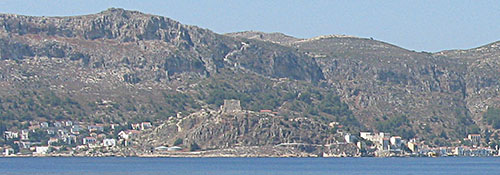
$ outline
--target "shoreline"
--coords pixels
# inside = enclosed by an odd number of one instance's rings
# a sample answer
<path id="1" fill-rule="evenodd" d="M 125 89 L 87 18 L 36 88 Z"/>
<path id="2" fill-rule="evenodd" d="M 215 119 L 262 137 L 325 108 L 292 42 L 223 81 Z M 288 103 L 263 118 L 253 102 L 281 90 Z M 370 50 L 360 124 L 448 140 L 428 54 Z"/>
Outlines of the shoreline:
<path id="1" fill-rule="evenodd" d="M 325 157 L 314 155 L 304 156 L 282 155 L 284 156 L 262 155 L 228 155 L 230 154 L 223 155 L 219 155 L 205 154 L 203 155 L 198 153 L 194 154 L 190 153 L 191 154 L 153 154 L 131 155 L 83 155 L 61 154 L 34 155 L 8 155 L 10 156 L 1 155 L 0 158 L 45 158 L 54 157 L 52 158 L 61 157 L 68 158 L 72 157 L 77 158 L 96 158 L 100 157 L 105 158 L 110 157 L 125 158 L 129 157 L 138 158 L 436 158 L 459 157 L 464 158 L 468 157 L 475 158 L 485 158 L 487 157 L 496 158 L 500 157 L 499 155 L 491 156 L 439 156 L 435 157 L 421 156 L 392 156 L 384 157 L 362 156 L 347 156 Z"/>

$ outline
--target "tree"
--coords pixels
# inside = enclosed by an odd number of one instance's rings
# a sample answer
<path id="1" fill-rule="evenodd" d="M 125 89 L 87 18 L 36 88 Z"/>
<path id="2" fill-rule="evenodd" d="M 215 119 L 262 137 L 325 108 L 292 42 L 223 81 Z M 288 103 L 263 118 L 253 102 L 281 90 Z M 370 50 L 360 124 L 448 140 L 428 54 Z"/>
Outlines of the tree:
<path id="1" fill-rule="evenodd" d="M 440 138 L 448 139 L 448 137 L 444 130 L 440 133 L 440 137 L 439 135 Z"/>
<path id="2" fill-rule="evenodd" d="M 201 149 L 198 144 L 194 142 L 194 144 L 193 142 L 190 146 L 190 151 L 196 151 Z"/>
<path id="3" fill-rule="evenodd" d="M 183 144 L 183 140 L 181 138 L 177 138 L 174 142 L 173 146 L 174 145 L 175 146 L 182 145 Z"/>

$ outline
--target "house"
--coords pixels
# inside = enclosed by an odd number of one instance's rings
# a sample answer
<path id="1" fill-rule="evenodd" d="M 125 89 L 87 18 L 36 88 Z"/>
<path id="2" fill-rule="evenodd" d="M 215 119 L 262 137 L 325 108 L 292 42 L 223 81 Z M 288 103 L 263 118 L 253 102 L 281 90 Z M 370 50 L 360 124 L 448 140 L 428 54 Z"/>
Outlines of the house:
<path id="1" fill-rule="evenodd" d="M 116 140 L 114 139 L 104 139 L 103 142 L 103 146 L 109 147 L 113 147 L 116 146 Z"/>
<path id="2" fill-rule="evenodd" d="M 368 140 L 376 144 L 378 144 L 384 148 L 386 148 L 390 146 L 389 142 L 390 140 L 390 133 L 387 133 L 381 132 L 377 134 L 374 134 L 370 132 L 360 132 L 360 137 L 364 139 Z M 387 140 L 387 146 L 384 145 L 385 140 Z"/>
<path id="3" fill-rule="evenodd" d="M 4 148 L 4 155 L 6 156 L 10 155 L 14 153 L 14 149 L 12 148 Z"/>
<path id="4" fill-rule="evenodd" d="M 94 132 L 98 131 L 103 132 L 104 130 L 104 125 L 100 124 L 96 124 L 98 125 L 90 125 L 86 128 L 88 128 L 89 132 Z"/>
<path id="5" fill-rule="evenodd" d="M 49 145 L 54 145 L 58 143 L 59 141 L 59 139 L 57 138 L 51 137 L 50 139 L 49 137 L 48 144 Z"/>
<path id="6" fill-rule="evenodd" d="M 77 137 L 74 135 L 67 135 L 63 137 L 63 141 L 67 144 L 72 145 L 70 144 L 75 144 L 77 141 Z"/>
<path id="7" fill-rule="evenodd" d="M 6 140 L 19 138 L 19 134 L 18 132 L 10 131 L 5 131 L 4 133 L 4 137 Z"/>
<path id="8" fill-rule="evenodd" d="M 403 139 L 399 136 L 394 136 L 390 138 L 390 142 L 392 146 L 394 146 L 396 148 L 401 148 L 402 140 Z"/>
<path id="9" fill-rule="evenodd" d="M 41 124 L 40 122 L 40 127 L 43 128 L 48 128 L 49 126 L 50 125 L 46 122 L 42 122 Z"/>
<path id="10" fill-rule="evenodd" d="M 73 125 L 73 122 L 68 120 L 69 121 L 65 121 L 64 123 L 66 127 L 67 126 L 68 127 Z"/>
<path id="11" fill-rule="evenodd" d="M 54 127 L 59 128 L 61 128 L 63 126 L 61 122 L 57 121 L 53 123 Z"/>
<path id="12" fill-rule="evenodd" d="M 360 132 L 360 137 L 367 140 L 372 140 L 373 136 L 374 135 L 370 132 Z"/>
<path id="13" fill-rule="evenodd" d="M 25 130 L 21 130 L 21 140 L 29 140 L 29 130 L 23 129 Z"/>
<path id="14" fill-rule="evenodd" d="M 131 124 L 132 129 L 135 130 L 140 130 L 141 127 L 139 123 L 135 123 L 137 124 Z"/>
<path id="15" fill-rule="evenodd" d="M 344 139 L 345 137 L 345 142 L 348 143 L 353 143 L 356 138 L 355 137 L 355 136 L 348 133 L 346 135 L 345 133 Z"/>
<path id="16" fill-rule="evenodd" d="M 46 131 L 48 135 L 55 135 L 57 131 L 57 129 L 52 127 L 50 129 L 49 127 Z"/>
<path id="17" fill-rule="evenodd" d="M 97 142 L 96 138 L 92 137 L 86 137 L 84 138 L 83 139 L 83 144 L 95 144 Z"/>
<path id="18" fill-rule="evenodd" d="M 73 134 L 79 134 L 79 131 L 83 129 L 81 125 L 73 125 L 71 128 L 70 132 Z"/>
<path id="19" fill-rule="evenodd" d="M 152 128 L 152 126 L 151 122 L 142 122 L 141 125 L 141 130 L 143 130 L 147 129 Z"/>
<path id="20" fill-rule="evenodd" d="M 475 145 L 479 145 L 481 140 L 481 138 L 480 134 L 468 134 L 468 137 L 467 138 Z"/>
<path id="21" fill-rule="evenodd" d="M 140 132 L 136 130 L 125 130 L 127 131 L 122 131 L 118 133 L 119 137 L 124 139 L 127 140 L 134 136 L 138 135 Z"/>
<path id="22" fill-rule="evenodd" d="M 418 151 L 418 147 L 416 143 L 414 142 L 408 142 L 407 147 L 408 145 L 408 147 L 413 153 L 417 153 Z"/>
<path id="23" fill-rule="evenodd" d="M 37 154 L 47 154 L 49 151 L 49 147 L 47 146 L 38 146 L 36 147 L 35 148 L 36 151 L 34 152 Z"/>

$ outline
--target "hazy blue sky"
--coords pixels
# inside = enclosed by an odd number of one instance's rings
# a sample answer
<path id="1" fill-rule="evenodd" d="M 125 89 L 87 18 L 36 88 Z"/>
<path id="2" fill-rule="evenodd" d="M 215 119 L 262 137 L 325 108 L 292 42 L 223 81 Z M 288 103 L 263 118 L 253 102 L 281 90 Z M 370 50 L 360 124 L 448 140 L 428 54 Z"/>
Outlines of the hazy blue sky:
<path id="1" fill-rule="evenodd" d="M 341 34 L 368 37 L 387 42 L 412 50 L 423 51 L 436 51 L 448 49 L 463 49 L 475 47 L 500 40 L 500 1 L 478 0 L 429 0 L 399 1 L 311 0 L 217 0 L 118 0 L 0 0 L 0 12 L 42 16 L 68 16 L 95 13 L 111 7 L 119 7 L 157 15 L 166 16 L 185 24 L 195 25 L 221 33 L 251 30 L 270 32 L 279 32 L 301 38 L 307 38 L 320 35 Z"/>

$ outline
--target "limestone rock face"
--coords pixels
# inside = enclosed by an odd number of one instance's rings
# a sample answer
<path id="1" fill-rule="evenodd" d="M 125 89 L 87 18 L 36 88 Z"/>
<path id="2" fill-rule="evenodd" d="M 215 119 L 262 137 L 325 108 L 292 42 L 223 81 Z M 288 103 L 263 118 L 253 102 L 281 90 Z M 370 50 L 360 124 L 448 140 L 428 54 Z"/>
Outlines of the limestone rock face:
<path id="1" fill-rule="evenodd" d="M 35 56 L 43 56 L 61 58 L 73 58 L 70 60 L 80 60 L 81 55 L 88 56 L 84 60 L 85 64 L 106 64 L 111 65 L 121 61 L 129 62 L 136 60 L 143 62 L 142 66 L 154 68 L 165 71 L 167 75 L 186 72 L 194 72 L 204 75 L 217 73 L 218 69 L 228 67 L 242 67 L 268 76 L 280 78 L 285 77 L 302 80 L 317 81 L 323 78 L 321 70 L 311 58 L 287 48 L 260 42 L 239 40 L 216 34 L 208 30 L 182 24 L 178 22 L 165 17 L 145 14 L 139 12 L 112 8 L 97 14 L 71 17 L 35 17 L 5 14 L 0 15 L 1 51 L 0 58 L 17 60 Z M 139 75 L 139 80 L 148 78 Z"/>
<path id="2" fill-rule="evenodd" d="M 228 148 L 236 146 L 274 146 L 283 143 L 322 144 L 330 143 L 336 141 L 330 127 L 323 123 L 306 118 L 295 118 L 289 119 L 279 115 L 249 111 L 232 111 L 230 114 L 223 111 L 202 111 L 194 113 L 180 119 L 171 119 L 150 133 L 143 135 L 143 139 L 152 138 L 162 138 L 157 140 L 144 143 L 155 145 L 171 145 L 179 138 L 184 140 L 184 145 L 189 145 L 193 143 L 197 143 L 204 149 L 215 149 Z"/>

